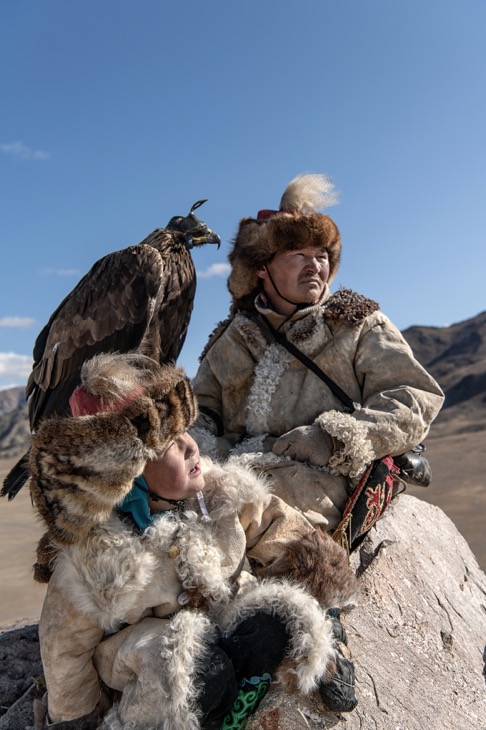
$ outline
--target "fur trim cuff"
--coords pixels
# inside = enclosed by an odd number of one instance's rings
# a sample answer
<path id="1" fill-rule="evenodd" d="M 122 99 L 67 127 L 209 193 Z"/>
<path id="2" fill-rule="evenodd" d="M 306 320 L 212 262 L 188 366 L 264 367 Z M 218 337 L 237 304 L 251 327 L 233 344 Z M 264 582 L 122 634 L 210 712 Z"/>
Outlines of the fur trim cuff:
<path id="1" fill-rule="evenodd" d="M 326 533 L 317 530 L 287 543 L 278 558 L 268 567 L 256 570 L 258 576 L 274 578 L 284 576 L 289 580 L 295 580 L 314 596 L 324 608 L 339 608 L 348 610 L 356 606 L 359 593 L 358 585 L 355 573 L 349 563 L 347 552 Z"/>
<path id="2" fill-rule="evenodd" d="M 233 603 L 222 610 L 222 615 L 217 616 L 218 622 L 227 637 L 233 632 L 239 623 L 260 610 L 280 618 L 285 624 L 290 635 L 290 643 L 284 664 L 286 669 L 278 672 L 277 678 L 288 690 L 297 688 L 302 694 L 308 694 L 316 688 L 334 655 L 332 632 L 332 624 L 318 604 L 305 590 L 286 581 L 269 580 L 256 584 L 249 584 L 236 598 Z"/>
<path id="3" fill-rule="evenodd" d="M 150 728 L 154 730 L 200 730 L 197 703 L 198 688 L 194 686 L 194 678 L 197 674 L 199 666 L 203 665 L 207 645 L 216 638 L 216 633 L 208 618 L 197 612 L 185 610 L 177 614 L 171 622 L 170 630 L 166 635 L 153 637 L 145 642 L 142 651 L 145 658 L 137 675 L 132 678 L 124 688 L 120 703 L 112 708 L 106 717 L 100 730 L 146 730 Z"/>
<path id="4" fill-rule="evenodd" d="M 328 462 L 329 471 L 333 474 L 347 476 L 351 478 L 359 477 L 363 472 L 368 464 L 376 458 L 375 453 L 368 435 L 368 426 L 351 415 L 337 411 L 330 411 L 320 415 L 315 422 L 332 437 L 338 441 L 337 447 Z"/>

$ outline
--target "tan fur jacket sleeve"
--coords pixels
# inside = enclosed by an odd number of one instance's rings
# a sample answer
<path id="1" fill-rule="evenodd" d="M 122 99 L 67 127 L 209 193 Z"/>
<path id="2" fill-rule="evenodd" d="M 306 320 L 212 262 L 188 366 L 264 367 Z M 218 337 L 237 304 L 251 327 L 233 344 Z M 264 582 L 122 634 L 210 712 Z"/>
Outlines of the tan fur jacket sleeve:
<path id="1" fill-rule="evenodd" d="M 104 632 L 97 620 L 85 614 L 75 607 L 55 572 L 49 583 L 39 625 L 39 632 L 41 656 L 46 683 L 49 689 L 49 707 L 50 719 L 54 722 L 80 717 L 89 714 L 96 706 L 100 699 L 101 693 L 100 680 L 93 663 L 93 655 L 96 647 L 102 639 Z"/>

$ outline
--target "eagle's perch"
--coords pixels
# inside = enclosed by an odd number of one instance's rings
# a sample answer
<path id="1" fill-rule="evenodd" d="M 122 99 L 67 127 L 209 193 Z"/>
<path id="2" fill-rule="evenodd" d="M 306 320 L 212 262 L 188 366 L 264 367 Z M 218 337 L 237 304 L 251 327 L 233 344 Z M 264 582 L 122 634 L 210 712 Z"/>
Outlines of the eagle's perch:
<path id="1" fill-rule="evenodd" d="M 193 306 L 197 278 L 189 249 L 208 243 L 220 244 L 220 238 L 194 215 L 194 211 L 207 200 L 201 200 L 193 205 L 188 215 L 173 217 L 165 228 L 157 229 L 139 244 L 109 254 L 99 260 L 59 305 L 37 338 L 33 351 L 34 365 L 25 391 L 28 398 L 30 427 L 33 432 L 40 420 L 53 414 L 68 413 L 68 400 L 80 381 L 80 372 L 83 362 L 102 352 L 140 352 L 162 363 L 175 362 L 183 346 Z M 26 453 L 5 478 L 1 495 L 12 499 L 26 481 Z"/>

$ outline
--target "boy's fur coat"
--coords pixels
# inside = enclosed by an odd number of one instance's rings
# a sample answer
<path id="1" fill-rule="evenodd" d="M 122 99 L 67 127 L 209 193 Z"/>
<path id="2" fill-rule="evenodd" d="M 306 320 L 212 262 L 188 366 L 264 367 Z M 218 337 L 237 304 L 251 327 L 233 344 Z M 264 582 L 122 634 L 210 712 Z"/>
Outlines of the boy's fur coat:
<path id="1" fill-rule="evenodd" d="M 240 621 L 262 610 L 282 618 L 291 638 L 280 680 L 304 693 L 314 689 L 333 661 L 335 653 L 327 607 L 349 608 L 356 602 L 356 581 L 343 550 L 327 536 L 320 536 L 301 514 L 270 493 L 264 481 L 233 459 L 223 466 L 204 461 L 205 499 L 211 522 L 203 521 L 196 500 L 188 500 L 184 514 L 159 518 L 142 535 L 114 510 L 157 446 L 161 425 L 149 397 L 141 396 L 119 413 L 46 421 L 33 441 L 31 465 L 34 495 L 49 529 L 44 542 L 53 570 L 40 622 L 41 650 L 49 696 L 50 721 L 68 720 L 90 714 L 99 702 L 102 681 L 122 695 L 105 719 L 105 727 L 120 728 L 132 721 L 134 728 L 164 728 L 189 730 L 200 727 L 194 678 L 217 631 L 229 635 Z"/>

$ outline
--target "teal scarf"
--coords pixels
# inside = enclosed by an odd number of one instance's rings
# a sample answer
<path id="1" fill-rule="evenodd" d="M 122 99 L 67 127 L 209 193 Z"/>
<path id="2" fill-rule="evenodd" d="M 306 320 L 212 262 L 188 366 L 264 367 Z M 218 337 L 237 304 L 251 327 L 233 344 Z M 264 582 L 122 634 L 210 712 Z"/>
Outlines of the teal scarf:
<path id="1" fill-rule="evenodd" d="M 143 532 L 159 517 L 166 513 L 163 512 L 152 515 L 149 508 L 149 496 L 147 492 L 148 486 L 143 476 L 141 475 L 135 478 L 131 491 L 125 497 L 121 503 L 117 507 L 120 512 L 130 515 L 139 529 Z"/>

